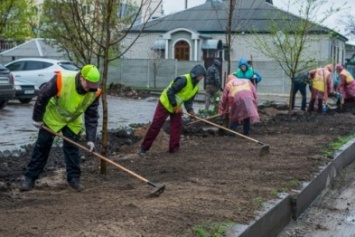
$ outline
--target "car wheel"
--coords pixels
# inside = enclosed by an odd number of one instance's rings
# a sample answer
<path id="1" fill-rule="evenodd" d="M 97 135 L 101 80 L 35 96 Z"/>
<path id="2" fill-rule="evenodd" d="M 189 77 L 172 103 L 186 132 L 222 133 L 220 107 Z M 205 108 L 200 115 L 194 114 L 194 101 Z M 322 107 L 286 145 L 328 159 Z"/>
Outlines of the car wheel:
<path id="1" fill-rule="evenodd" d="M 26 104 L 32 101 L 32 98 L 20 98 L 19 101 L 24 104 Z"/>
<path id="2" fill-rule="evenodd" d="M 0 109 L 4 108 L 7 104 L 8 102 L 8 100 L 0 100 Z"/>

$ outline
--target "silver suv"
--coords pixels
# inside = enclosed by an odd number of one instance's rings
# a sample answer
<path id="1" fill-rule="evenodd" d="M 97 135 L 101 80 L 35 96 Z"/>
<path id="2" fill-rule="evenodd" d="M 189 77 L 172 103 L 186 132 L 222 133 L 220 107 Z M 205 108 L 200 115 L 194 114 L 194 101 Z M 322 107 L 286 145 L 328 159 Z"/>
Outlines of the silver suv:
<path id="1" fill-rule="evenodd" d="M 7 104 L 10 99 L 14 98 L 15 92 L 14 85 L 14 81 L 13 76 L 10 71 L 7 68 L 0 64 L 0 109 L 4 108 Z"/>
<path id="2" fill-rule="evenodd" d="M 15 79 L 22 79 L 33 83 L 40 88 L 44 86 L 48 81 L 52 79 L 56 72 L 61 71 L 61 72 L 66 71 L 78 71 L 81 69 L 71 61 L 63 60 L 59 60 L 44 58 L 23 58 L 11 62 L 6 64 L 5 67 L 9 69 L 13 75 Z"/>

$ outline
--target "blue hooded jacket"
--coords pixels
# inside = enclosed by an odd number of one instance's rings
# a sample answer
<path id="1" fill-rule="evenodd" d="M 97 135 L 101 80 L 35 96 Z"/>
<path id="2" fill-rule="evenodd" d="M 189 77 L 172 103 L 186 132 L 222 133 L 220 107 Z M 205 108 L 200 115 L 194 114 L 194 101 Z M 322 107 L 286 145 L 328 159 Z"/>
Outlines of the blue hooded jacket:
<path id="1" fill-rule="evenodd" d="M 254 78 L 252 77 L 256 76 L 256 82 L 257 84 L 261 82 L 262 78 L 258 72 L 250 65 L 248 63 L 246 59 L 242 58 L 239 61 L 237 71 L 232 74 L 236 76 L 237 77 L 243 79 L 249 79 L 254 85 Z M 241 68 L 242 64 L 246 66 L 246 71 L 242 71 Z"/>

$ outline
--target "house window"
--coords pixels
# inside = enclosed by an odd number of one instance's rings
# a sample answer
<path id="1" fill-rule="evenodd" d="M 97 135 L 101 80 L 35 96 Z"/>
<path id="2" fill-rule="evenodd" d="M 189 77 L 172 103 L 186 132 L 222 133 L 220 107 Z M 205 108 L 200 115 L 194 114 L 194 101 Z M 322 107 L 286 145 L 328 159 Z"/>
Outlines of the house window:
<path id="1" fill-rule="evenodd" d="M 185 41 L 181 41 L 183 40 L 179 41 L 175 44 L 175 59 L 179 60 L 180 61 L 186 61 L 190 60 L 190 49 L 189 44 Z"/>

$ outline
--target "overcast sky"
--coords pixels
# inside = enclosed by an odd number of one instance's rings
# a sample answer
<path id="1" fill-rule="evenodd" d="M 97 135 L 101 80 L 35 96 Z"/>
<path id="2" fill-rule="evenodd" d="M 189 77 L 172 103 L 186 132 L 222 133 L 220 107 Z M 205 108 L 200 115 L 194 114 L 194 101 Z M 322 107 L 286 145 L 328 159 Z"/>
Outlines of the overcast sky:
<path id="1" fill-rule="evenodd" d="M 352 14 L 355 18 L 355 0 L 328 0 L 328 4 L 324 6 L 324 10 L 328 10 L 333 3 L 334 7 L 344 6 L 346 4 L 347 7 L 342 11 L 332 15 L 323 23 L 328 27 L 335 30 L 340 33 L 344 34 L 344 26 L 340 25 L 339 20 L 342 16 Z M 163 0 L 164 14 L 168 14 L 180 11 L 185 8 L 185 0 Z M 207 0 L 187 0 L 188 8 L 198 5 L 202 4 Z M 288 0 L 273 0 L 273 4 L 278 7 L 285 9 L 285 3 L 288 3 Z M 347 36 L 351 42 L 351 43 L 355 44 L 355 38 L 351 39 Z M 293 13 L 297 14 L 297 10 Z M 246 1 L 252 1 L 248 0 Z"/>

